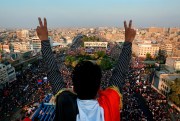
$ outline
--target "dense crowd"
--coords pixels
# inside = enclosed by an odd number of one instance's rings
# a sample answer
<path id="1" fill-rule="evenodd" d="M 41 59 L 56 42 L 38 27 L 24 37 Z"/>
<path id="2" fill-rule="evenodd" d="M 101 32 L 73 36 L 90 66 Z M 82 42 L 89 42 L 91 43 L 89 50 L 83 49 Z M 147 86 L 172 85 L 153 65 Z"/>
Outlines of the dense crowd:
<path id="1" fill-rule="evenodd" d="M 125 120 L 129 120 L 133 121 L 140 120 L 144 121 L 149 120 L 161 121 L 160 120 L 166 121 L 170 121 L 173 119 L 179 121 L 180 119 L 180 117 L 177 116 L 177 114 L 179 114 L 176 109 L 168 105 L 168 103 L 167 98 L 163 95 L 159 94 L 154 88 L 151 87 L 150 79 L 149 81 L 148 78 L 145 78 L 144 69 L 142 66 L 137 67 L 136 65 L 135 68 L 131 68 L 128 74 L 126 81 L 126 83 L 123 89 L 123 102 L 122 119 Z"/>
<path id="2" fill-rule="evenodd" d="M 169 106 L 166 97 L 158 93 L 151 87 L 151 83 L 149 81 L 145 76 L 144 68 L 142 65 L 138 67 L 136 62 L 134 68 L 132 62 L 132 67 L 129 71 L 126 78 L 122 93 L 123 95 L 123 108 L 121 112 L 121 118 L 123 121 L 127 120 L 132 121 L 136 121 L 157 120 L 170 121 L 172 117 L 176 120 L 180 120 L 178 116 L 179 114 L 174 108 Z M 0 113 L 3 115 L 0 115 L 0 120 L 5 117 L 12 116 L 14 112 L 21 110 L 22 114 L 20 118 L 24 118 L 25 116 L 29 116 L 35 111 L 37 107 L 43 100 L 46 94 L 51 93 L 51 87 L 48 81 L 43 81 L 43 78 L 47 76 L 46 72 L 47 68 L 43 66 L 46 65 L 43 60 L 39 60 L 38 63 L 32 65 L 25 69 L 21 72 L 17 74 L 17 80 L 2 90 L 1 89 L 0 96 L 3 98 L 0 98 Z M 62 75 L 66 84 L 66 87 L 68 88 L 72 87 L 71 74 L 72 69 L 70 69 L 63 64 L 61 60 L 58 61 L 58 56 L 55 57 L 57 61 Z M 102 81 L 101 86 L 103 89 L 107 87 L 109 83 L 109 80 L 112 74 L 112 70 L 107 70 L 102 72 Z M 38 83 L 38 80 L 42 80 L 42 83 Z"/>
<path id="3" fill-rule="evenodd" d="M 30 116 L 35 110 L 38 106 L 43 100 L 46 94 L 50 93 L 51 92 L 51 88 L 49 82 L 45 81 L 43 81 L 43 78 L 47 76 L 46 74 L 46 70 L 44 67 L 44 62 L 41 60 L 39 60 L 37 64 L 34 64 L 28 67 L 21 72 L 18 72 L 17 75 L 17 80 L 11 83 L 2 90 L 1 89 L 1 94 L 0 94 L 2 98 L 0 98 L 0 120 L 10 120 L 10 117 L 11 119 L 13 115 L 17 115 L 17 120 L 22 119 L 26 116 Z M 38 84 L 38 80 L 42 80 L 42 82 Z M 20 115 L 14 113 L 16 112 L 20 112 Z"/>

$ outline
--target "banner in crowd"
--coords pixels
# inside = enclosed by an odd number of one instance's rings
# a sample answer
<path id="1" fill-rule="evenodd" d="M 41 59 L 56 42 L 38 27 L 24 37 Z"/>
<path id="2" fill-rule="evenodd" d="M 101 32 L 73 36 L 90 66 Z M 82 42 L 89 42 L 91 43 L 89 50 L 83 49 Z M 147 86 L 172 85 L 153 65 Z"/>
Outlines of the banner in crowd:
<path id="1" fill-rule="evenodd" d="M 107 48 L 108 42 L 84 42 L 84 47 L 103 47 Z"/>

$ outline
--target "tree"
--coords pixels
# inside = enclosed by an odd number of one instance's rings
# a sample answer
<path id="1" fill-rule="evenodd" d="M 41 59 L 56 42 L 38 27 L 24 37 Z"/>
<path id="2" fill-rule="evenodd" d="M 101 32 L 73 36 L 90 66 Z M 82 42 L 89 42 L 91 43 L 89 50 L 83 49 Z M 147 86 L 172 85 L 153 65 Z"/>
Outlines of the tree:
<path id="1" fill-rule="evenodd" d="M 146 60 L 152 60 L 152 57 L 150 53 L 147 53 L 146 56 Z"/>
<path id="2" fill-rule="evenodd" d="M 158 53 L 158 54 L 155 59 L 157 60 L 155 61 L 157 61 L 161 64 L 165 64 L 167 56 L 167 55 L 165 51 L 166 50 L 161 50 L 161 48 Z"/>
<path id="3" fill-rule="evenodd" d="M 75 57 L 73 56 L 66 56 L 65 61 L 65 63 L 67 66 L 72 64 L 73 61 L 75 61 Z"/>
<path id="4" fill-rule="evenodd" d="M 103 58 L 102 60 L 101 58 L 100 66 L 103 70 L 107 70 L 112 68 L 112 64 L 109 58 Z"/>
<path id="5" fill-rule="evenodd" d="M 180 87 L 180 79 L 177 78 L 173 81 L 168 83 L 168 85 L 169 85 L 171 89 L 169 94 L 168 95 L 169 99 L 174 102 L 177 106 L 180 106 L 180 89 L 179 91 Z"/>
<path id="6" fill-rule="evenodd" d="M 98 51 L 97 54 L 99 58 L 102 57 L 106 56 L 105 55 L 105 52 L 103 51 Z"/>
<path id="7" fill-rule="evenodd" d="M 71 66 L 74 68 L 78 63 L 79 62 L 75 60 L 75 61 L 72 62 Z"/>

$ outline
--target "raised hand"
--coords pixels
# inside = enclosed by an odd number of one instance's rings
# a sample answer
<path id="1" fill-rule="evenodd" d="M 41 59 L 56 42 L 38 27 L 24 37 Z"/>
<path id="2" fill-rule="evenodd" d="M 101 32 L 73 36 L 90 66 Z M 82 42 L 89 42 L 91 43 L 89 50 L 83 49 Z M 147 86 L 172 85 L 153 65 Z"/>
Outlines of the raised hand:
<path id="1" fill-rule="evenodd" d="M 132 42 L 134 40 L 136 33 L 136 31 L 130 27 L 132 27 L 132 20 L 130 20 L 129 24 L 129 28 L 127 25 L 126 21 L 124 21 L 125 35 L 125 41 L 128 42 Z"/>
<path id="2" fill-rule="evenodd" d="M 48 36 L 47 23 L 46 18 L 44 18 L 44 26 L 41 20 L 41 18 L 38 18 L 39 22 L 39 27 L 38 25 L 36 31 L 38 36 L 40 40 L 48 40 Z"/>

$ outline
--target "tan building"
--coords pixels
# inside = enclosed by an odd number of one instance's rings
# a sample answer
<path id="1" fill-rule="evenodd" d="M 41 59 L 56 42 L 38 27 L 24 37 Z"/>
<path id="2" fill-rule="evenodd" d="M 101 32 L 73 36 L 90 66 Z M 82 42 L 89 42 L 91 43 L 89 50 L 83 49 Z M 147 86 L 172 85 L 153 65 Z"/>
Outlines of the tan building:
<path id="1" fill-rule="evenodd" d="M 27 51 L 31 50 L 31 46 L 29 42 L 12 42 L 11 44 L 13 45 L 14 51 Z"/>
<path id="2" fill-rule="evenodd" d="M 143 44 L 133 43 L 133 47 L 131 48 L 133 48 L 133 52 L 134 52 L 136 56 L 141 57 L 146 57 L 146 54 L 149 53 L 150 53 L 153 58 L 157 53 L 158 55 L 159 49 L 159 45 L 157 44 Z"/>
<path id="3" fill-rule="evenodd" d="M 160 49 L 165 52 L 168 56 L 172 56 L 173 49 L 173 45 L 169 43 L 165 44 L 167 43 L 163 44 L 162 43 Z"/>
<path id="4" fill-rule="evenodd" d="M 166 65 L 175 70 L 176 71 L 180 71 L 180 57 L 168 57 L 166 60 Z"/>
<path id="5" fill-rule="evenodd" d="M 16 31 L 17 38 L 22 39 L 30 37 L 29 36 L 29 31 L 27 30 L 20 30 Z"/>
<path id="6" fill-rule="evenodd" d="M 159 79 L 159 83 L 158 88 L 163 94 L 167 96 L 167 95 L 170 91 L 170 87 L 168 85 L 168 81 L 172 81 L 176 79 L 176 78 L 180 78 L 180 74 L 160 74 Z"/>
<path id="7" fill-rule="evenodd" d="M 2 47 L 3 50 L 9 53 L 10 52 L 9 45 L 7 44 L 3 44 Z"/>
<path id="8" fill-rule="evenodd" d="M 172 56 L 179 57 L 180 57 L 180 46 L 178 45 L 174 45 L 173 49 Z"/>
<path id="9" fill-rule="evenodd" d="M 153 33 L 162 33 L 166 30 L 163 28 L 151 27 L 149 29 L 148 27 L 148 32 Z"/>
<path id="10" fill-rule="evenodd" d="M 169 33 L 175 33 L 180 31 L 180 29 L 176 28 L 170 28 L 168 29 Z"/>

